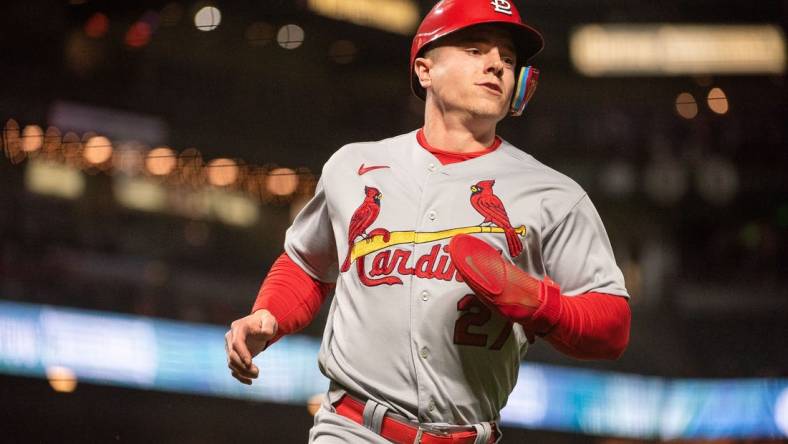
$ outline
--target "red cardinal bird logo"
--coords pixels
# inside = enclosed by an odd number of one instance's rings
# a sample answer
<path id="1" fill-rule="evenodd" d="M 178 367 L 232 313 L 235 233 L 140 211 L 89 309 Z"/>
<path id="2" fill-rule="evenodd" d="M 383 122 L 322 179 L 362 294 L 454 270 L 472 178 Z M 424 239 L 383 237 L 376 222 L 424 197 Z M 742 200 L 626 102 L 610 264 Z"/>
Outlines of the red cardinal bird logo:
<path id="1" fill-rule="evenodd" d="M 481 224 L 489 223 L 494 224 L 503 229 L 511 257 L 517 257 L 523 250 L 523 246 L 521 241 L 510 222 L 506 211 L 501 201 L 493 192 L 494 180 L 483 180 L 471 186 L 471 192 L 470 200 L 473 208 L 481 214 L 485 218 Z"/>
<path id="2" fill-rule="evenodd" d="M 368 237 L 366 231 L 379 215 L 380 209 L 380 201 L 382 194 L 377 188 L 365 186 L 365 199 L 355 211 L 350 221 L 348 235 L 348 250 L 346 258 L 340 270 L 344 272 L 349 269 L 351 260 L 351 254 L 355 239 L 359 236 Z"/>

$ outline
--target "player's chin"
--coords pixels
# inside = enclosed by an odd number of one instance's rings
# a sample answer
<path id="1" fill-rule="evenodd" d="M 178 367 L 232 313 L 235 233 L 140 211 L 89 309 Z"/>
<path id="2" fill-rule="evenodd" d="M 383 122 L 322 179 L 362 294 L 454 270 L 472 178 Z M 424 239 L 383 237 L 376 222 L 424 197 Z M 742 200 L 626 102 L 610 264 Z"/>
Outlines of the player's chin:
<path id="1" fill-rule="evenodd" d="M 476 102 L 474 107 L 477 115 L 492 118 L 502 119 L 504 117 L 508 114 L 508 108 L 509 104 L 507 99 L 506 101 L 503 96 L 493 96 L 488 94 L 488 95 L 479 98 Z"/>
<path id="2" fill-rule="evenodd" d="M 508 113 L 508 106 L 502 106 L 501 104 L 487 103 L 481 103 L 472 108 L 472 114 L 479 118 L 492 119 L 499 121 L 505 117 Z"/>

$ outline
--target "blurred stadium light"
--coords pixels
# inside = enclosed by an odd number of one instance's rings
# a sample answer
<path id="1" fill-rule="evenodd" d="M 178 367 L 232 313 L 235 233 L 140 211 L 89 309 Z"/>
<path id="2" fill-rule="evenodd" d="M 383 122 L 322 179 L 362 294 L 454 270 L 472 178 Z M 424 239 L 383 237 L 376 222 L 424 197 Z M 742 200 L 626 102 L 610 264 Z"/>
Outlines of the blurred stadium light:
<path id="1" fill-rule="evenodd" d="M 409 0 L 308 0 L 308 8 L 314 12 L 334 19 L 348 21 L 358 25 L 374 27 L 391 32 L 408 35 L 414 31 L 420 19 L 420 11 L 416 2 Z"/>
<path id="2" fill-rule="evenodd" d="M 112 156 L 113 148 L 110 140 L 103 136 L 90 136 L 84 145 L 83 155 L 86 161 L 91 164 L 96 165 L 102 164 L 109 160 Z"/>
<path id="3" fill-rule="evenodd" d="M 221 24 L 221 11 L 217 8 L 213 6 L 204 6 L 195 14 L 194 21 L 195 26 L 198 30 L 206 32 L 215 30 Z"/>
<path id="4" fill-rule="evenodd" d="M 149 173 L 158 176 L 162 176 L 170 174 L 174 169 L 176 165 L 175 153 L 169 147 L 159 147 L 151 150 L 147 155 L 145 161 L 145 165 Z"/>
<path id="5" fill-rule="evenodd" d="M 85 180 L 80 170 L 74 168 L 67 165 L 48 161 L 32 161 L 27 164 L 25 172 L 25 186 L 29 191 L 40 194 L 69 199 L 74 199 L 78 198 L 83 194 L 85 187 Z"/>
<path id="6" fill-rule="evenodd" d="M 315 366 L 320 343 L 319 339 L 302 336 L 287 336 L 255 360 L 263 376 L 251 386 L 240 385 L 230 375 L 226 365 L 222 327 L 97 312 L 0 301 L 0 373 L 49 378 L 56 390 L 73 391 L 77 380 L 97 384 L 304 405 L 317 393 L 324 392 L 329 384 Z M 505 426 L 578 432 L 586 434 L 652 439 L 739 437 L 751 438 L 788 436 L 788 379 L 737 379 L 715 380 L 671 379 L 567 368 L 526 362 L 520 369 L 518 382 L 501 416 Z"/>
<path id="7" fill-rule="evenodd" d="M 44 136 L 43 131 L 39 125 L 27 125 L 24 129 L 22 135 L 22 150 L 26 152 L 35 152 L 43 146 Z"/>
<path id="8" fill-rule="evenodd" d="M 724 114 L 728 112 L 729 108 L 729 104 L 725 93 L 720 87 L 715 87 L 710 90 L 707 96 L 707 103 L 710 109 L 714 112 L 718 114 Z"/>
<path id="9" fill-rule="evenodd" d="M 303 44 L 305 37 L 305 33 L 303 28 L 295 24 L 288 24 L 280 28 L 277 33 L 277 43 L 284 49 L 292 50 L 298 48 Z"/>
<path id="10" fill-rule="evenodd" d="M 58 366 L 50 366 L 45 369 L 46 376 L 48 379 L 51 387 L 57 392 L 73 392 L 76 388 L 78 381 L 72 370 L 66 367 Z"/>
<path id="11" fill-rule="evenodd" d="M 786 56 L 785 36 L 779 26 L 769 25 L 636 24 L 591 24 L 578 27 L 570 35 L 570 57 L 576 69 L 587 76 L 671 76 L 701 74 L 733 75 L 738 74 L 781 74 L 785 72 Z"/>
<path id="12" fill-rule="evenodd" d="M 201 152 L 195 148 L 187 148 L 179 154 L 169 147 L 161 146 L 144 153 L 147 148 L 142 142 L 135 140 L 119 142 L 117 151 L 111 140 L 92 131 L 85 132 L 81 138 L 71 131 L 61 137 L 58 127 L 50 126 L 45 136 L 39 125 L 27 125 L 20 135 L 19 124 L 10 118 L 3 129 L 3 148 L 7 158 L 15 164 L 30 158 L 25 170 L 25 188 L 34 193 L 73 200 L 83 195 L 85 184 L 83 172 L 94 174 L 100 170 L 115 176 L 113 183 L 113 193 L 118 203 L 127 208 L 149 212 L 163 212 L 199 219 L 214 219 L 231 226 L 251 227 L 260 220 L 259 202 L 287 203 L 294 194 L 311 195 L 314 176 L 305 168 L 294 169 L 282 167 L 246 165 L 243 159 L 216 158 L 204 164 Z M 98 118 L 99 109 L 60 102 L 54 108 L 56 118 L 78 128 L 95 121 L 112 132 L 125 133 L 129 128 L 140 129 L 144 137 L 156 139 L 164 135 L 156 120 L 121 112 Z"/>
<path id="13" fill-rule="evenodd" d="M 115 181 L 113 189 L 115 197 L 119 203 L 129 208 L 137 210 L 155 212 L 164 210 L 166 205 L 166 191 L 162 185 L 153 181 L 143 178 L 138 178 L 118 177 Z"/>
<path id="14" fill-rule="evenodd" d="M 230 190 L 205 188 L 196 190 L 181 187 L 177 188 L 167 187 L 155 180 L 147 178 L 119 176 L 114 180 L 113 189 L 117 201 L 128 208 L 143 211 L 172 213 L 195 219 L 214 219 L 231 226 L 248 227 L 255 225 L 260 217 L 260 210 L 257 202 L 244 194 Z"/>

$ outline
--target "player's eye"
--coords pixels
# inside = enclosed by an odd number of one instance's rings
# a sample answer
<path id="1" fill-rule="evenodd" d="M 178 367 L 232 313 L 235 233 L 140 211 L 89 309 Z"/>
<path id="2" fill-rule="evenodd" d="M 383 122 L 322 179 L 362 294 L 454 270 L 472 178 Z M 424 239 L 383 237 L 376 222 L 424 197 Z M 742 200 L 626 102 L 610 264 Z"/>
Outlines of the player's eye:
<path id="1" fill-rule="evenodd" d="M 481 50 L 480 50 L 477 48 L 468 48 L 467 47 L 466 52 L 472 55 L 481 55 Z"/>

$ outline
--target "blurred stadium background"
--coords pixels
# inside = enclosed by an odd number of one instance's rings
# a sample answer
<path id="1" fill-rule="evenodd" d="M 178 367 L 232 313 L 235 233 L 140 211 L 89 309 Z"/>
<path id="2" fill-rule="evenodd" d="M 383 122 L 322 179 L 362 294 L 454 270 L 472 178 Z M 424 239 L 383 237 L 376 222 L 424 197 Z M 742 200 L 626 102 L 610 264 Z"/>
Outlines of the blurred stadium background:
<path id="1" fill-rule="evenodd" d="M 233 382 L 224 364 L 223 334 L 230 321 L 247 313 L 268 267 L 281 251 L 285 228 L 312 192 L 322 164 L 339 146 L 352 141 L 376 140 L 417 128 L 422 123 L 422 103 L 410 94 L 406 67 L 411 34 L 433 2 L 424 0 L 168 1 L 33 0 L 4 3 L 0 17 L 0 120 L 4 158 L 0 162 L 0 442 L 304 442 L 312 420 L 306 403 L 327 386 L 315 363 L 326 311 L 301 335 L 285 339 L 259 359 L 264 379 L 251 388 Z M 728 443 L 785 442 L 788 431 L 788 193 L 786 135 L 785 32 L 788 2 L 598 0 L 590 2 L 530 0 L 517 2 L 526 19 L 545 34 L 547 48 L 533 63 L 542 70 L 542 82 L 524 117 L 502 122 L 500 135 L 583 184 L 600 210 L 632 294 L 633 326 L 630 348 L 618 362 L 583 362 L 566 359 L 541 342 L 531 349 L 504 417 L 505 442 L 565 443 L 704 442 Z"/>

